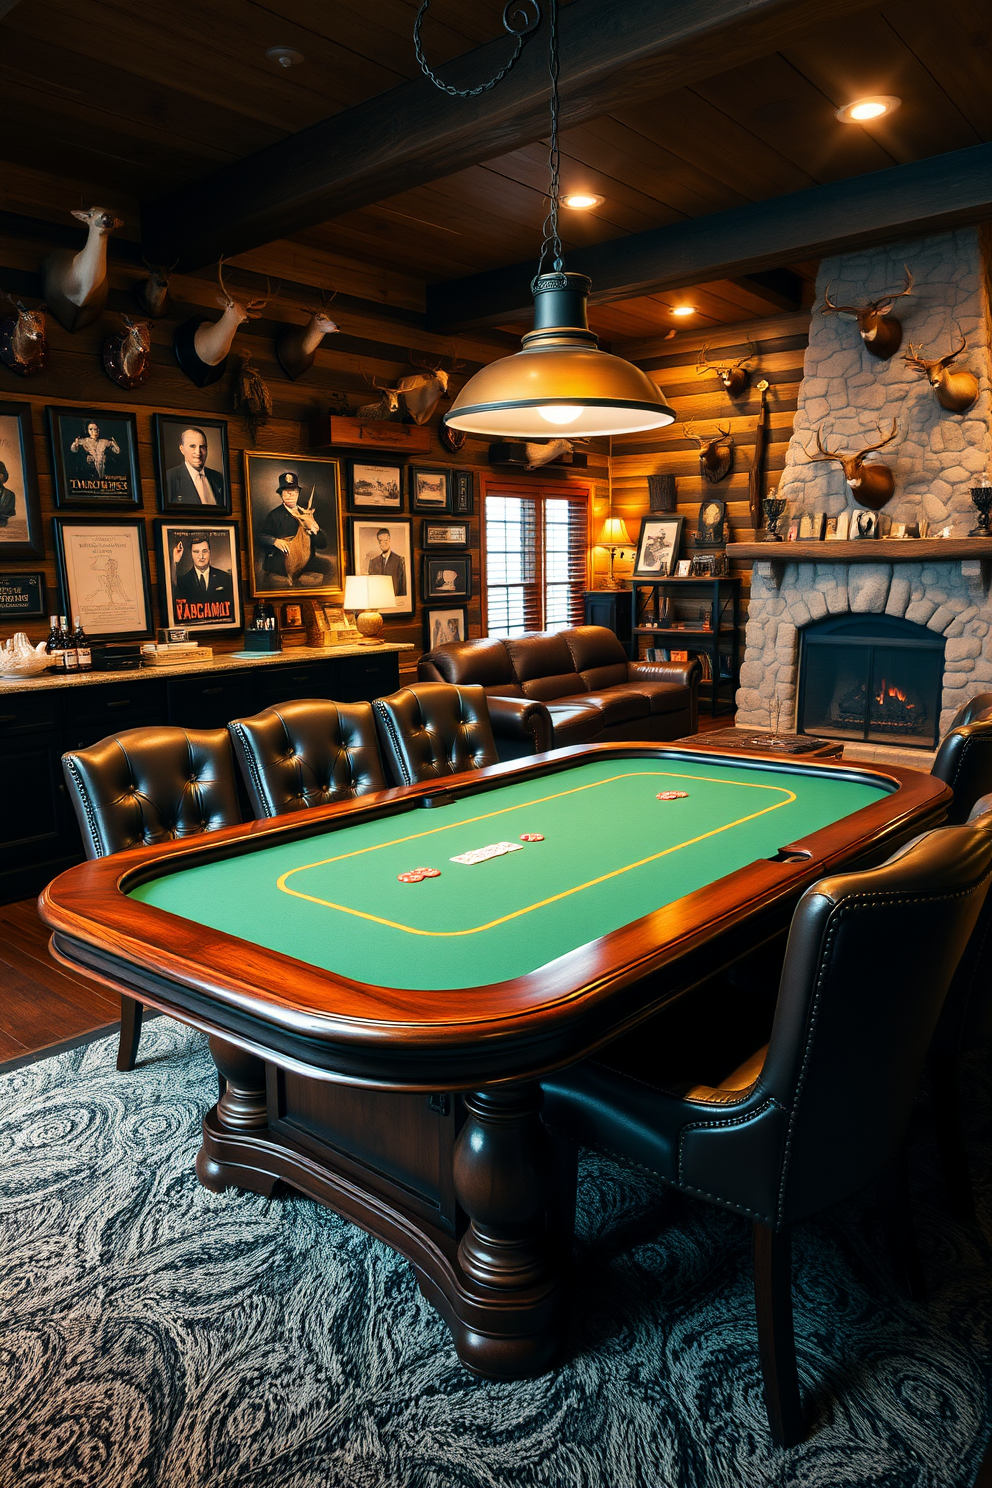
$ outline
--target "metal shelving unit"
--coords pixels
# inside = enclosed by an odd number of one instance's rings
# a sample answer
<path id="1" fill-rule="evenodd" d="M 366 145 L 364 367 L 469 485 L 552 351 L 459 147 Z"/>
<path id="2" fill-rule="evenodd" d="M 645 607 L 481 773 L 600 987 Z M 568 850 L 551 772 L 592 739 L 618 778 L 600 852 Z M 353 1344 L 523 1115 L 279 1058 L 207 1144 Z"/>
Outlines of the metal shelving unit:
<path id="1" fill-rule="evenodd" d="M 729 690 L 728 709 L 733 710 L 740 663 L 740 577 L 715 577 L 665 578 L 633 581 L 635 624 L 633 628 L 633 642 L 636 647 L 639 636 L 652 637 L 655 645 L 709 656 L 712 677 L 703 681 L 701 688 L 709 690 L 711 717 L 717 715 L 721 699 L 721 689 Z M 662 599 L 688 598 L 691 590 L 708 592 L 709 626 L 683 626 L 663 625 Z"/>

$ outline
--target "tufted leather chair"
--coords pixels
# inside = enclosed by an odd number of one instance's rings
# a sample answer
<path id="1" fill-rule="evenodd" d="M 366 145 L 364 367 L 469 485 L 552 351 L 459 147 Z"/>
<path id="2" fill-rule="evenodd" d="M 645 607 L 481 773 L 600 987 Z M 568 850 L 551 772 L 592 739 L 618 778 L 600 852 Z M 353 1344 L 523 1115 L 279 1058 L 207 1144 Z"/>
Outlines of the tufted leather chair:
<path id="1" fill-rule="evenodd" d="M 433 779 L 498 763 L 498 756 L 489 719 L 486 695 L 481 686 L 458 687 L 435 683 L 418 683 L 372 703 L 383 756 L 395 783 L 401 785 Z"/>
<path id="2" fill-rule="evenodd" d="M 129 730 L 62 757 L 63 772 L 80 829 L 87 858 L 94 859 L 135 847 L 195 835 L 239 823 L 242 819 L 230 743 L 225 729 L 187 730 L 176 727 L 157 726 Z M 142 1007 L 134 999 L 123 996 L 117 1069 L 134 1069 L 141 1029 Z"/>
<path id="3" fill-rule="evenodd" d="M 992 791 L 992 694 L 980 694 L 959 711 L 941 742 L 931 769 L 933 775 L 951 786 L 954 792 L 954 800 L 948 812 L 948 821 L 953 824 L 966 822 L 977 799 Z"/>
<path id="4" fill-rule="evenodd" d="M 769 1044 L 747 1056 L 725 1077 L 701 1083 L 694 1070 L 705 1057 L 706 1033 L 696 1054 L 687 1048 L 684 1078 L 660 1083 L 652 1078 L 651 1043 L 643 1025 L 595 1058 L 544 1080 L 544 1118 L 552 1128 L 579 1143 L 607 1149 L 656 1172 L 671 1185 L 751 1218 L 753 1224 L 755 1289 L 760 1353 L 770 1428 L 776 1441 L 791 1446 L 805 1436 L 796 1365 L 791 1309 L 791 1227 L 852 1195 L 898 1162 L 926 1055 L 952 977 L 982 910 L 992 870 L 992 833 L 975 826 L 929 831 L 877 869 L 825 878 L 805 892 L 792 921 Z M 897 1224 L 890 1229 L 890 1239 L 912 1231 Z"/>
<path id="5" fill-rule="evenodd" d="M 368 702 L 345 704 L 322 699 L 299 699 L 271 707 L 251 717 L 234 720 L 228 726 L 237 760 L 256 816 L 261 819 L 318 806 L 384 789 L 387 785 L 378 749 L 371 707 Z"/>

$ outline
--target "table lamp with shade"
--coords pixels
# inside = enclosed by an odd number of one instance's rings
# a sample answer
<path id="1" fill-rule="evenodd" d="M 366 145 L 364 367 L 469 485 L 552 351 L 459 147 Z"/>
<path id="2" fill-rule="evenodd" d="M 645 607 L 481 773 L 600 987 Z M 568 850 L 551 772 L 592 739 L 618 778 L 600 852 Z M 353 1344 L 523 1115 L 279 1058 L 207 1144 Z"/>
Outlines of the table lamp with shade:
<path id="1" fill-rule="evenodd" d="M 607 547 L 610 551 L 610 564 L 608 586 L 611 590 L 619 587 L 614 572 L 614 563 L 616 550 L 626 547 L 633 547 L 633 543 L 627 531 L 624 521 L 617 517 L 610 517 L 605 520 L 597 541 L 599 546 Z"/>
<path id="2" fill-rule="evenodd" d="M 347 575 L 345 581 L 345 587 L 343 607 L 346 611 L 354 611 L 356 627 L 362 637 L 361 644 L 372 645 L 382 643 L 380 633 L 383 627 L 383 618 L 379 610 L 396 608 L 393 580 L 387 575 Z"/>

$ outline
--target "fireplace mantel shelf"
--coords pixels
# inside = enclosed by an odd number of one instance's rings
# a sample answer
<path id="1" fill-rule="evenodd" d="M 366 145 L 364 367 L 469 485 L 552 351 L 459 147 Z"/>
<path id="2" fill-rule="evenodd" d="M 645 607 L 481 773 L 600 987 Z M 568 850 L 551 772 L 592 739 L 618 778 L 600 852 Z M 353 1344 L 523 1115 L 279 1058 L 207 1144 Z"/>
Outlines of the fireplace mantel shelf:
<path id="1" fill-rule="evenodd" d="M 769 565 L 771 580 L 776 587 L 780 587 L 786 566 L 807 563 L 824 564 L 934 562 L 960 561 L 962 576 L 970 582 L 980 583 L 984 591 L 988 591 L 992 568 L 992 539 L 966 537 L 943 539 L 870 539 L 850 541 L 764 542 L 730 542 L 726 549 L 729 559 Z"/>

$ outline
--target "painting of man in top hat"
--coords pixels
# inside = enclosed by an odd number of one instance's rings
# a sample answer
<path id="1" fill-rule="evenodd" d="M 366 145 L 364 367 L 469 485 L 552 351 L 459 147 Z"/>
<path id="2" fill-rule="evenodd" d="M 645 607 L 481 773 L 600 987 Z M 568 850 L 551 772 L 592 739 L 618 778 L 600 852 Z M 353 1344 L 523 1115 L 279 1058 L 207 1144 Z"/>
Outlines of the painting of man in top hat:
<path id="1" fill-rule="evenodd" d="M 325 595 L 339 595 L 343 587 L 342 531 L 339 462 L 333 459 L 245 453 L 245 479 L 251 561 L 252 591 L 255 596 L 284 596 L 287 590 Z"/>

